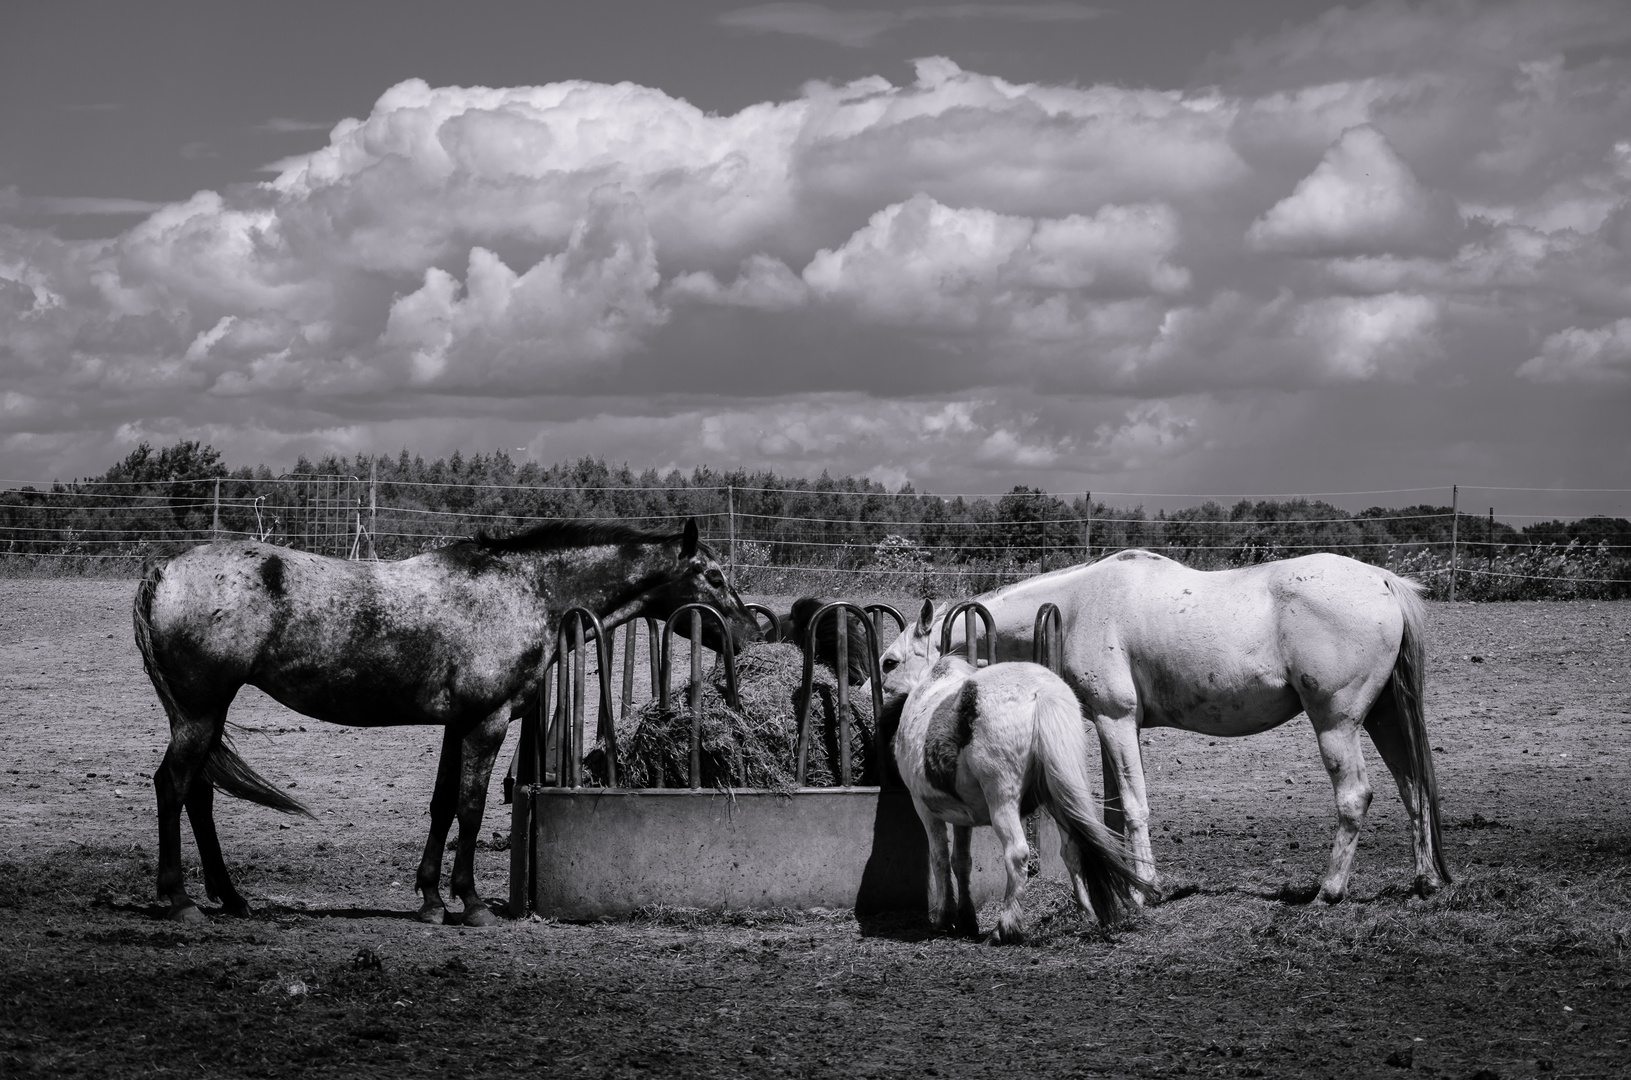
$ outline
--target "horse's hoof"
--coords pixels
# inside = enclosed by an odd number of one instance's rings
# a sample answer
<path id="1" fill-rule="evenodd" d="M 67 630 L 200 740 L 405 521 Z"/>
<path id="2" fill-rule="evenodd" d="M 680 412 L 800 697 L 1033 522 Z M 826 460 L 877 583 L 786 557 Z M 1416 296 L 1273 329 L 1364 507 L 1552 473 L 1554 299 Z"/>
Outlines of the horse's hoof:
<path id="1" fill-rule="evenodd" d="M 1413 891 L 1418 898 L 1426 899 L 1438 891 L 1443 883 L 1420 875 L 1414 880 Z"/>
<path id="2" fill-rule="evenodd" d="M 500 924 L 500 919 L 485 905 L 479 905 L 470 908 L 466 908 L 461 919 L 461 925 L 468 927 L 490 927 Z"/>
<path id="3" fill-rule="evenodd" d="M 1319 901 L 1328 904 L 1338 902 L 1343 894 L 1336 894 L 1336 900 L 1327 900 L 1325 891 L 1319 885 L 1297 885 L 1285 883 L 1269 897 L 1283 903 L 1293 905 L 1304 905 Z"/>
<path id="4" fill-rule="evenodd" d="M 446 913 L 443 907 L 425 907 L 420 909 L 415 916 L 418 922 L 430 925 L 443 925 L 446 921 Z"/>
<path id="5" fill-rule="evenodd" d="M 173 906 L 167 912 L 166 917 L 169 921 L 186 925 L 199 925 L 206 924 L 208 920 L 206 915 L 193 903 Z"/>
<path id="6" fill-rule="evenodd" d="M 253 911 L 248 903 L 240 898 L 235 902 L 230 902 L 223 905 L 222 914 L 235 919 L 250 919 L 253 915 Z"/>

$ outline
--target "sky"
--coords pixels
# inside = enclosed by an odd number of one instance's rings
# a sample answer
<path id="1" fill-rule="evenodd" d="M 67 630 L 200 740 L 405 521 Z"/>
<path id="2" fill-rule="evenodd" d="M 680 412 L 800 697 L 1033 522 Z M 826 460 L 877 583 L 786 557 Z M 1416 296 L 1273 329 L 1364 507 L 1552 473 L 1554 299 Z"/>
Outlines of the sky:
<path id="1" fill-rule="evenodd" d="M 0 482 L 39 482 L 98 473 L 139 444 L 202 439 L 235 465 L 361 453 L 494 453 L 548 462 L 592 455 L 637 468 L 761 468 L 798 476 L 853 474 L 941 493 L 1004 492 L 1018 483 L 1063 492 L 1244 496 L 1322 494 L 1349 506 L 1447 502 L 1452 483 L 1499 514 L 1631 515 L 1631 14 L 1620 1 L 1317 4 L 1300 2 L 806 3 L 86 3 L 15 0 L 0 8 Z"/>

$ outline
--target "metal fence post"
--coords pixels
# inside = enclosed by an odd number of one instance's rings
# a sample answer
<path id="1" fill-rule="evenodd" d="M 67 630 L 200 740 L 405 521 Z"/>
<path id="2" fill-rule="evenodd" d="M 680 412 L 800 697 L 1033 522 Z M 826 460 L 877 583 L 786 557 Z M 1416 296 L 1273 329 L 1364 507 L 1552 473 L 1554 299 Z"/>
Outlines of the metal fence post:
<path id="1" fill-rule="evenodd" d="M 219 540 L 221 531 L 220 518 L 220 479 L 216 478 L 214 484 L 212 535 L 212 539 Z"/>

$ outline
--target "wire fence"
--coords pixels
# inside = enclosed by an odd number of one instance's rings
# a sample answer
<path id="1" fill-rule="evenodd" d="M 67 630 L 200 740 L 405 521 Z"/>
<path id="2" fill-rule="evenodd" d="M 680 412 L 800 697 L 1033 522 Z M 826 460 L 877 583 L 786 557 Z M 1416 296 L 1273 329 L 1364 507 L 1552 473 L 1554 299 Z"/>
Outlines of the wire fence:
<path id="1" fill-rule="evenodd" d="M 1153 550 L 1203 570 L 1239 567 L 1316 552 L 1335 552 L 1391 569 L 1425 583 L 1431 596 L 1447 599 L 1612 598 L 1631 596 L 1631 521 L 1604 515 L 1564 521 L 1537 514 L 1474 515 L 1461 511 L 1459 488 L 1449 488 L 1450 503 L 1343 510 L 1326 497 L 1429 495 L 1436 489 L 1240 497 L 1227 507 L 1219 498 L 1128 493 L 1050 493 L 1022 487 L 1004 495 L 930 495 L 851 480 L 807 483 L 710 484 L 648 474 L 635 483 L 479 483 L 309 472 L 276 476 L 244 470 L 239 474 L 187 479 L 13 485 L 0 492 L 0 573 L 130 573 L 143 559 L 212 540 L 253 539 L 343 558 L 401 559 L 479 532 L 502 534 L 563 517 L 591 517 L 662 531 L 695 517 L 741 588 L 755 593 L 966 596 L 1129 547 Z M 1180 498 L 1192 504 L 1148 513 L 1142 500 Z M 1604 490 L 1600 494 L 1623 503 L 1631 491 Z M 1525 497 L 1539 489 L 1486 489 Z"/>

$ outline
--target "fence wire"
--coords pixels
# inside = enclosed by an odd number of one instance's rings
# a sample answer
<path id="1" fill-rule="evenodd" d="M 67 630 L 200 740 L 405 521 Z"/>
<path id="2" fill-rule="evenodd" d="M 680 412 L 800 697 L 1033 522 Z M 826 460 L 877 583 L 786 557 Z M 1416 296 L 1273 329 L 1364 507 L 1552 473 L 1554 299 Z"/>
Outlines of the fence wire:
<path id="1" fill-rule="evenodd" d="M 252 539 L 348 558 L 403 558 L 480 532 L 503 534 L 562 517 L 591 517 L 656 531 L 675 531 L 682 520 L 695 517 L 741 588 L 766 592 L 968 595 L 1135 546 L 1208 570 L 1238 567 L 1317 552 L 1335 552 L 1384 566 L 1424 583 L 1431 594 L 1483 600 L 1560 596 L 1631 597 L 1631 522 L 1603 516 L 1562 522 L 1537 514 L 1502 514 L 1502 520 L 1429 504 L 1351 512 L 1301 495 L 1238 500 L 1231 506 L 1198 495 L 1199 505 L 1147 514 L 1142 505 L 1116 505 L 1084 492 L 1071 496 L 1020 488 L 1006 495 L 946 496 L 834 485 L 802 487 L 659 484 L 634 486 L 490 484 L 364 479 L 351 475 L 296 474 L 280 477 L 243 475 L 161 482 L 92 482 L 17 487 L 0 492 L 0 570 L 33 563 L 79 569 L 123 565 L 211 540 Z M 1402 489 L 1348 494 L 1414 494 L 1445 489 Z"/>

